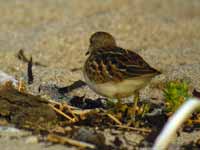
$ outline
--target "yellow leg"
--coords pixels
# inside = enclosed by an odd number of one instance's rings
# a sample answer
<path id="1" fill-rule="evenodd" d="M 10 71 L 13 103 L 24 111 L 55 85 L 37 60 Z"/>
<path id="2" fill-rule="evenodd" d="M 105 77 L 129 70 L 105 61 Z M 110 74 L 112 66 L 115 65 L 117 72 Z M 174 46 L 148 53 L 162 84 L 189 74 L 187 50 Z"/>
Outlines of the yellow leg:
<path id="1" fill-rule="evenodd" d="M 133 116 L 134 122 L 135 120 L 137 109 L 139 97 L 138 93 L 136 96 L 135 94 L 134 101 L 133 112 Z"/>
<path id="2" fill-rule="evenodd" d="M 117 105 L 115 106 L 121 106 L 122 105 L 122 101 L 120 95 L 116 94 L 116 96 L 115 96 L 117 100 Z"/>
<path id="3" fill-rule="evenodd" d="M 122 100 L 121 99 L 117 99 L 117 104 L 121 104 L 120 105 L 122 104 Z"/>
<path id="4" fill-rule="evenodd" d="M 133 108 L 131 110 L 130 115 L 131 119 L 129 123 L 128 121 L 128 124 L 126 125 L 131 126 L 129 125 L 134 124 L 135 126 L 136 122 L 136 114 L 138 105 L 139 97 L 139 92 L 137 91 L 136 90 L 135 95 L 133 101 L 134 101 L 133 104 Z"/>

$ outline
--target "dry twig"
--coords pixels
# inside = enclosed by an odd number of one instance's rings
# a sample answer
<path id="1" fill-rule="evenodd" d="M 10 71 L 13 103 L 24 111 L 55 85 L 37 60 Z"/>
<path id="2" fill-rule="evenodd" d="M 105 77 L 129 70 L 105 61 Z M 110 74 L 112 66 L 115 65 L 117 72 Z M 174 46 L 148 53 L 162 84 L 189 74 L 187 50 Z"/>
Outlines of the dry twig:
<path id="1" fill-rule="evenodd" d="M 133 131 L 137 131 L 149 133 L 151 132 L 151 129 L 140 128 L 136 128 L 128 126 L 120 125 L 114 125 L 114 127 L 116 127 L 124 129 L 128 129 Z"/>
<path id="2" fill-rule="evenodd" d="M 94 149 L 96 148 L 95 145 L 90 144 L 85 142 L 74 140 L 69 138 L 56 135 L 52 134 L 50 134 L 47 136 L 47 140 L 51 142 L 64 144 L 68 144 L 82 148 L 87 148 Z"/>
<path id="3" fill-rule="evenodd" d="M 32 58 L 32 56 L 28 62 L 27 74 L 28 78 L 28 84 L 32 84 L 34 79 L 32 69 L 33 62 Z"/>
<path id="4" fill-rule="evenodd" d="M 123 125 L 122 124 L 117 118 L 110 114 L 108 114 L 106 115 L 119 125 Z"/>
<path id="5" fill-rule="evenodd" d="M 26 87 L 24 81 L 22 80 L 20 80 L 18 86 L 18 91 L 21 92 L 25 92 L 26 91 Z"/>
<path id="6" fill-rule="evenodd" d="M 63 104 L 54 100 L 48 100 L 48 102 L 55 105 L 59 105 L 59 107 L 64 107 L 63 106 L 64 104 L 65 106 L 65 103 Z M 72 106 L 67 104 L 70 109 L 73 109 L 80 110 L 80 108 Z M 61 105 L 62 105 L 62 106 L 61 106 Z"/>
<path id="7" fill-rule="evenodd" d="M 72 122 L 76 122 L 76 119 L 75 118 L 71 118 L 71 117 L 64 113 L 60 110 L 55 107 L 53 106 L 55 105 L 49 104 L 48 104 L 52 109 L 58 113 Z"/>
<path id="8" fill-rule="evenodd" d="M 75 115 L 70 107 L 70 104 L 69 106 L 66 102 L 64 105 L 63 103 L 63 106 L 65 109 L 66 107 L 69 112 L 69 113 L 73 114 L 71 115 L 76 119 L 74 120 L 78 120 L 77 116 Z"/>

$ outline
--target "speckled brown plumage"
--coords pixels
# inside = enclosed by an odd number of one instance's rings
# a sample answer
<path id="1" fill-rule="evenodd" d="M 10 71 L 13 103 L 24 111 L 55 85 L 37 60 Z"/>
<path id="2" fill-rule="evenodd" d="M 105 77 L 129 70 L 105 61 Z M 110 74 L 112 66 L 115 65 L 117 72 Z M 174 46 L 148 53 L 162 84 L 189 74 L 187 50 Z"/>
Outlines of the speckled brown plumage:
<path id="1" fill-rule="evenodd" d="M 114 37 L 108 33 L 104 32 L 96 32 L 91 36 L 90 41 L 90 45 L 89 50 L 87 54 L 89 54 L 89 56 L 84 65 L 84 75 L 86 79 L 86 82 L 88 82 L 90 87 L 95 89 L 96 92 L 98 92 L 98 85 L 102 85 L 106 83 L 112 83 L 112 89 L 115 85 L 115 83 L 118 83 L 131 79 L 130 82 L 134 82 L 132 81 L 135 80 L 145 78 L 149 78 L 149 79 L 155 76 L 156 75 L 160 74 L 160 72 L 153 68 L 147 63 L 143 60 L 143 58 L 134 52 L 129 50 L 124 49 L 117 46 Z M 120 92 L 116 94 L 120 94 Z M 95 88 L 93 87 L 96 86 Z M 105 95 L 107 94 L 102 94 Z"/>
<path id="2" fill-rule="evenodd" d="M 122 49 L 123 48 L 115 47 L 112 47 L 108 48 L 102 48 L 97 51 L 92 52 L 92 53 L 87 60 L 85 64 L 87 74 L 89 79 L 97 83 L 104 83 L 110 81 L 120 81 L 124 79 L 135 77 L 138 77 L 142 75 L 149 74 L 158 74 L 159 72 L 151 67 L 137 54 L 131 51 Z"/>

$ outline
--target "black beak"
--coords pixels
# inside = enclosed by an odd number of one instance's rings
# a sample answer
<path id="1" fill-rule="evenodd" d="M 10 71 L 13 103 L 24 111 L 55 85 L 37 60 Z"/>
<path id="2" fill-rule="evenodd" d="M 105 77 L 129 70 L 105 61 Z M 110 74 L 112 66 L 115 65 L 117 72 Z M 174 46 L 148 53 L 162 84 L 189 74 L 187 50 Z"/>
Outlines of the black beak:
<path id="1" fill-rule="evenodd" d="M 89 53 L 89 51 L 88 51 L 85 53 L 86 57 Z"/>

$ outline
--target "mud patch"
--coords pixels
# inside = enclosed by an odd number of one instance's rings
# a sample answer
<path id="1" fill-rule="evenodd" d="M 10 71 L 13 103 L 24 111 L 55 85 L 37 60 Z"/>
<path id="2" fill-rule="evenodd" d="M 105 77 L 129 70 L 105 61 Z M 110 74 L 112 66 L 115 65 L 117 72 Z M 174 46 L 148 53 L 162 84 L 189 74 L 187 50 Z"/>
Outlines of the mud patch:
<path id="1" fill-rule="evenodd" d="M 48 129 L 53 127 L 58 120 L 58 118 L 56 114 L 48 105 L 48 101 L 39 97 L 40 96 L 34 96 L 30 94 L 22 92 L 20 92 L 16 89 L 11 86 L 2 86 L 0 90 L 0 116 L 8 119 L 10 123 L 14 123 L 17 127 L 22 128 L 27 128 L 37 130 Z"/>

